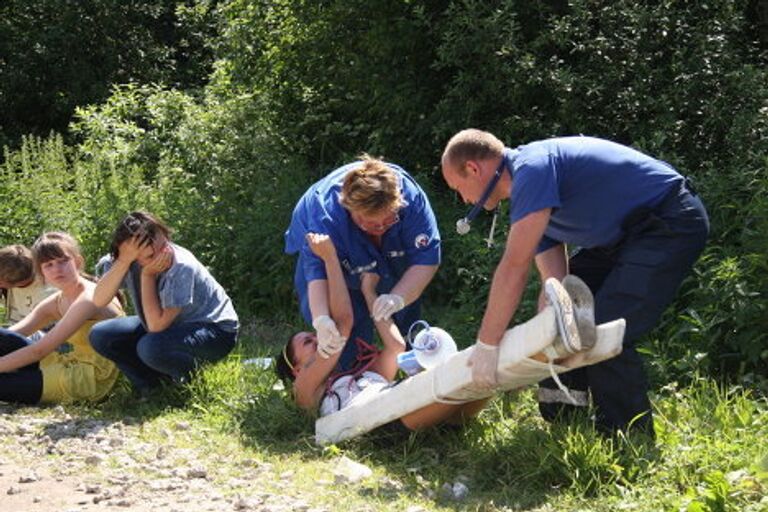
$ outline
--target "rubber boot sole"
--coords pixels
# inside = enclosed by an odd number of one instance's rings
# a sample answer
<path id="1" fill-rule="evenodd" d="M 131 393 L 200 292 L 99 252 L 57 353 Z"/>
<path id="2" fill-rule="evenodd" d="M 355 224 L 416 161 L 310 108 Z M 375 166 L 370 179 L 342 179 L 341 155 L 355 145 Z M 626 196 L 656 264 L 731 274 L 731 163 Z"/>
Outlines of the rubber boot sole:
<path id="1" fill-rule="evenodd" d="M 555 310 L 557 327 L 558 327 L 559 339 L 556 339 L 552 346 L 558 357 L 564 357 L 582 351 L 582 346 L 578 326 L 577 327 L 574 307 L 572 301 L 568 293 L 562 284 L 555 278 L 548 278 L 544 284 L 545 296 L 548 303 Z"/>
<path id="2" fill-rule="evenodd" d="M 594 346 L 597 340 L 597 334 L 595 322 L 595 316 L 594 297 L 591 291 L 584 281 L 575 275 L 569 274 L 563 279 L 562 284 L 571 299 L 578 329 L 581 341 L 582 350 L 589 350 Z"/>

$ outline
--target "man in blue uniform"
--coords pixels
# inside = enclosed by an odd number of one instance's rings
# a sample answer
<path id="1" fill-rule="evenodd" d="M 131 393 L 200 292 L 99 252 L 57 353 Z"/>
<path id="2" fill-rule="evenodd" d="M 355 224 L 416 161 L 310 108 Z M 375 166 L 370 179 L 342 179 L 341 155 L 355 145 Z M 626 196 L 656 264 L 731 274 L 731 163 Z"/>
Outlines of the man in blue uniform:
<path id="1" fill-rule="evenodd" d="M 603 431 L 625 430 L 630 426 L 653 434 L 645 373 L 634 343 L 653 328 L 703 249 L 710 226 L 705 209 L 686 179 L 669 165 L 630 148 L 609 141 L 587 137 L 566 137 L 533 142 L 511 150 L 489 132 L 470 129 L 458 133 L 449 141 L 442 158 L 443 177 L 450 188 L 459 192 L 465 201 L 492 210 L 502 199 L 510 199 L 510 227 L 505 249 L 494 274 L 488 302 L 471 360 L 474 384 L 482 388 L 494 388 L 499 343 L 519 304 L 531 264 L 534 260 L 543 282 L 550 277 L 561 279 L 569 272 L 583 278 L 595 295 L 595 319 L 597 324 L 624 317 L 627 322 L 623 351 L 616 358 L 565 374 L 562 380 L 578 403 L 575 407 L 551 381 L 542 382 L 539 392 L 540 411 L 547 420 L 587 405 L 590 394 L 596 413 L 596 426 Z M 569 261 L 565 247 L 578 248 Z"/>
<path id="2" fill-rule="evenodd" d="M 299 297 L 301 314 L 317 330 L 318 352 L 324 358 L 345 348 L 340 359 L 341 367 L 348 367 L 355 357 L 354 343 L 345 344 L 328 312 L 328 290 L 324 264 L 309 248 L 305 240 L 307 233 L 329 234 L 335 246 L 350 294 L 354 311 L 354 324 L 349 339 L 361 338 L 369 342 L 374 334 L 371 316 L 377 319 L 394 319 L 402 332 L 407 332 L 411 324 L 419 319 L 419 297 L 433 277 L 440 262 L 440 238 L 435 217 L 426 195 L 411 176 L 398 166 L 365 156 L 361 161 L 352 163 L 335 170 L 309 188 L 297 203 L 288 229 L 285 234 L 287 254 L 298 254 L 294 283 Z M 381 276 L 373 311 L 369 312 L 360 289 L 360 277 L 363 272 L 374 272 Z"/>

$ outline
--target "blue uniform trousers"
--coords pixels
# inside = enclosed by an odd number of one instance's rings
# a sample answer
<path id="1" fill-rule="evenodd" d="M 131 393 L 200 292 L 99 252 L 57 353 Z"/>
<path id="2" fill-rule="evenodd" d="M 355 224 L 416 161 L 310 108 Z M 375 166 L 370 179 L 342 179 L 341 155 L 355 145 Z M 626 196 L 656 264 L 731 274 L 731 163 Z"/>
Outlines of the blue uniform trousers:
<path id="1" fill-rule="evenodd" d="M 595 317 L 598 324 L 621 318 L 625 319 L 627 324 L 622 353 L 613 359 L 563 374 L 560 380 L 571 390 L 580 406 L 573 406 L 550 378 L 540 383 L 539 407 L 543 417 L 550 422 L 562 414 L 569 415 L 587 405 L 590 394 L 594 405 L 596 427 L 603 432 L 632 429 L 654 434 L 651 407 L 647 394 L 648 384 L 642 361 L 634 344 L 656 325 L 664 311 L 673 300 L 681 283 L 704 248 L 709 229 L 707 213 L 697 195 L 691 190 L 686 181 L 673 189 L 656 208 L 639 210 L 631 213 L 622 225 L 625 235 L 620 242 L 610 247 L 579 250 L 570 260 L 570 272 L 584 280 L 595 295 Z"/>
<path id="2" fill-rule="evenodd" d="M 349 340 L 360 338 L 369 343 L 373 343 L 374 327 L 373 322 L 362 292 L 356 289 L 348 289 L 353 309 L 354 321 Z M 393 315 L 394 321 L 405 339 L 412 324 L 420 319 L 420 310 L 421 300 L 420 298 Z M 341 354 L 337 367 L 341 369 L 347 369 L 353 367 L 357 354 L 357 348 L 355 343 L 347 343 Z M 308 293 L 299 294 L 300 310 L 305 321 L 311 325 L 312 319 L 309 307 Z M 410 350 L 410 344 L 406 338 L 406 350 Z M 385 293 L 389 291 L 377 290 L 381 293 Z"/>

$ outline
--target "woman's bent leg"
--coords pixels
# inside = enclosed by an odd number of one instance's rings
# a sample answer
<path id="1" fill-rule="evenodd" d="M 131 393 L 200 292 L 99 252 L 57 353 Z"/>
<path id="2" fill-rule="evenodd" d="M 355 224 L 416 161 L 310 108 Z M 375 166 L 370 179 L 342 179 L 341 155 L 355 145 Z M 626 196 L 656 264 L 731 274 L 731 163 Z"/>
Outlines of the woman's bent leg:
<path id="1" fill-rule="evenodd" d="M 38 404 L 42 395 L 43 381 L 42 373 L 39 369 L 39 364 L 36 362 L 12 372 L 0 373 L 0 401 L 13 403 Z M 0 357 L 30 345 L 28 339 L 21 335 L 6 329 L 0 329 Z"/>
<path id="2" fill-rule="evenodd" d="M 459 424 L 464 422 L 468 419 L 475 416 L 484 408 L 489 399 L 483 399 L 461 404 L 454 404 L 434 403 L 404 416 L 400 420 L 409 430 L 419 430 L 433 426 L 445 422 L 453 424 Z"/>
<path id="3" fill-rule="evenodd" d="M 29 345 L 30 343 L 29 339 L 15 332 L 5 329 L 0 328 L 0 356 L 4 356 Z M 37 370 L 39 366 L 38 362 L 34 362 L 18 370 Z"/>
<path id="4" fill-rule="evenodd" d="M 214 324 L 206 323 L 191 323 L 172 326 L 164 331 L 156 333 L 148 333 L 142 337 L 137 346 L 137 353 L 144 364 L 156 371 L 171 377 L 178 382 L 184 381 L 198 367 L 204 363 L 217 361 L 225 357 L 233 349 L 238 333 L 224 331 Z"/>
<path id="5" fill-rule="evenodd" d="M 0 373 L 0 401 L 6 402 L 28 404 L 38 404 L 42 395 L 43 385 L 43 379 L 42 372 L 38 369 L 22 369 L 13 372 L 5 373 Z"/>
<path id="6" fill-rule="evenodd" d="M 138 316 L 131 316 L 102 321 L 94 325 L 89 335 L 89 341 L 96 352 L 114 362 L 131 382 L 134 389 L 138 391 L 149 389 L 158 385 L 162 379 L 163 375 L 144 363 L 137 352 L 138 341 L 147 333 Z"/>

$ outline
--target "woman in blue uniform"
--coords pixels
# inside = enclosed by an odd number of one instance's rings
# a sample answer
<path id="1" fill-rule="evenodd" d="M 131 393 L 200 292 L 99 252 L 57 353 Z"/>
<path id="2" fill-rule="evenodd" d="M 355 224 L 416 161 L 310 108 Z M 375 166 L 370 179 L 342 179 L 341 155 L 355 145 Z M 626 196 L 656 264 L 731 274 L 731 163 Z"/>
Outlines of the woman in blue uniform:
<path id="1" fill-rule="evenodd" d="M 353 307 L 353 326 L 349 338 L 371 339 L 373 332 L 372 316 L 377 320 L 392 319 L 404 333 L 419 317 L 419 297 L 434 276 L 440 262 L 440 238 L 434 214 L 425 193 L 408 173 L 398 166 L 364 155 L 360 160 L 337 169 L 310 187 L 297 203 L 288 229 L 285 234 L 287 254 L 298 254 L 294 282 L 303 316 L 317 331 L 318 353 L 326 358 L 343 350 L 340 360 L 343 364 L 356 358 L 355 344 L 347 344 L 329 314 L 328 299 L 328 284 L 323 261 L 311 252 L 305 238 L 308 233 L 326 234 L 330 237 L 337 251 Z M 360 289 L 362 272 L 374 272 L 380 276 L 376 298 L 371 315 Z"/>

